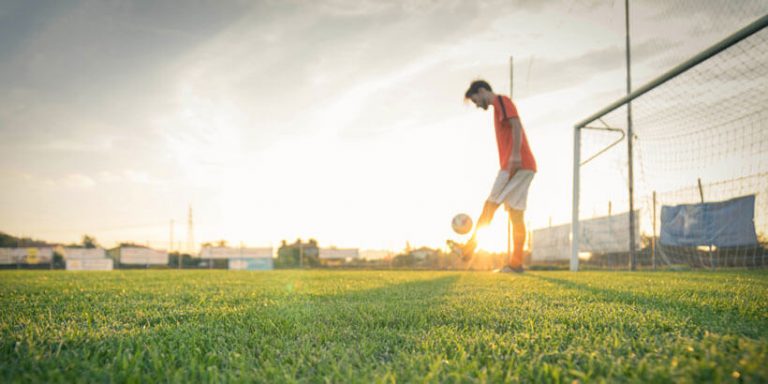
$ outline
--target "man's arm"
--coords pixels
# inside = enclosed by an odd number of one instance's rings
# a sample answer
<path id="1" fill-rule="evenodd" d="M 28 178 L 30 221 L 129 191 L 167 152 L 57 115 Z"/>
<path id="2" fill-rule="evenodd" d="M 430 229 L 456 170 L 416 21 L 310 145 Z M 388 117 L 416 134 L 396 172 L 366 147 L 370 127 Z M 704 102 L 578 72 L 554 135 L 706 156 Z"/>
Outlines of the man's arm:
<path id="1" fill-rule="evenodd" d="M 522 166 L 522 157 L 521 153 L 522 143 L 522 125 L 518 117 L 509 118 L 509 123 L 512 130 L 512 135 L 511 135 L 513 144 L 511 154 L 508 163 L 508 168 L 510 179 Z"/>

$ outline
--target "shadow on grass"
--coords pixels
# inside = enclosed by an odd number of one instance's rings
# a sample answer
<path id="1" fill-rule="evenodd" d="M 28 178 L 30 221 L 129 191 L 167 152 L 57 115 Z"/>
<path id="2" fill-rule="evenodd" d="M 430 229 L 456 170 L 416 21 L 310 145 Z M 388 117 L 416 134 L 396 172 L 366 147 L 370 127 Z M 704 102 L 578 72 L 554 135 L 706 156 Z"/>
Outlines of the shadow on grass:
<path id="1" fill-rule="evenodd" d="M 357 290 L 347 286 L 334 292 L 318 292 L 294 290 L 293 283 L 287 284 L 286 292 L 268 294 L 254 298 L 244 296 L 232 298 L 224 298 L 218 306 L 216 302 L 198 303 L 202 308 L 186 316 L 175 314 L 164 314 L 146 317 L 139 324 L 143 325 L 144 323 L 157 325 L 170 324 L 182 325 L 189 322 L 197 323 L 212 315 L 233 316 L 245 315 L 258 317 L 264 315 L 283 315 L 287 317 L 310 316 L 313 321 L 319 320 L 316 316 L 328 315 L 333 316 L 343 315 L 344 309 L 356 307 L 369 307 L 381 305 L 385 307 L 410 305 L 418 307 L 421 314 L 443 302 L 442 298 L 448 293 L 459 278 L 458 274 L 436 278 L 412 280 L 387 284 L 371 288 Z M 342 311 L 323 312 L 328 307 L 341 309 Z M 187 308 L 197 300 L 193 299 L 186 303 Z"/>
<path id="2" fill-rule="evenodd" d="M 680 300 L 639 293 L 597 287 L 564 279 L 531 274 L 529 276 L 595 297 L 601 301 L 617 303 L 628 305 L 643 311 L 660 311 L 669 316 L 682 319 L 697 325 L 707 331 L 724 334 L 734 334 L 754 338 L 764 337 L 768 336 L 768 322 L 757 315 L 753 317 L 742 314 L 736 307 L 718 307 L 705 302 L 694 302 L 687 300 Z M 706 296 L 706 291 L 701 293 Z"/>
<path id="3" fill-rule="evenodd" d="M 210 301 L 186 314 L 159 314 L 138 318 L 129 332 L 109 333 L 109 329 L 89 329 L 68 340 L 31 339 L 29 346 L 19 349 L 11 344 L 13 337 L 0 348 L 1 360 L 15 364 L 0 364 L 0 377 L 13 381 L 23 377 L 32 378 L 36 381 L 215 381 L 220 380 L 293 381 L 299 378 L 333 378 L 337 380 L 354 378 L 354 367 L 382 367 L 405 353 L 418 349 L 425 330 L 430 329 L 430 319 L 459 278 L 456 274 L 432 278 L 403 281 L 367 289 L 349 291 L 349 287 L 324 294 L 307 292 L 268 298 L 269 304 L 262 297 L 251 300 L 247 297 L 225 298 L 217 302 Z M 339 366 L 349 371 L 338 372 Z"/>

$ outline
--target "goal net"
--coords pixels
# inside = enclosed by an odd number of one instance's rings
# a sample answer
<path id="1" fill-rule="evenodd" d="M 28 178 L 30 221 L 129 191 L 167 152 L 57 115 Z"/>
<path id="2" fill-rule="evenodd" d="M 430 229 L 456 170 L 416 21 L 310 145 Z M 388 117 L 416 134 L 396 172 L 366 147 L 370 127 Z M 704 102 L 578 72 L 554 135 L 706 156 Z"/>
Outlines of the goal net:
<path id="1" fill-rule="evenodd" d="M 578 250 L 579 268 L 659 268 L 682 267 L 705 268 L 734 267 L 760 267 L 768 265 L 768 84 L 768 11 L 763 10 L 762 16 L 750 18 L 738 28 L 725 31 L 720 38 L 653 77 L 633 86 L 633 93 L 576 125 L 575 159 L 581 164 L 574 168 L 574 207 L 579 223 L 569 255 Z M 635 262 L 630 261 L 629 166 L 627 139 L 633 142 L 632 164 L 634 185 Z M 631 108 L 633 138 L 628 137 L 628 113 Z"/>

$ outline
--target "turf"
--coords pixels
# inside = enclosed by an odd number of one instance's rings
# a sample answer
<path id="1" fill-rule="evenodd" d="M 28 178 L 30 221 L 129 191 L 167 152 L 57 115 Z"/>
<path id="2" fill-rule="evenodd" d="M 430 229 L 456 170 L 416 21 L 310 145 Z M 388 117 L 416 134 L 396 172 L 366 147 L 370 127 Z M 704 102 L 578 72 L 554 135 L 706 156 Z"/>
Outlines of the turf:
<path id="1" fill-rule="evenodd" d="M 768 271 L 630 273 L 626 272 L 531 272 L 521 276 L 486 273 L 343 271 L 283 271 L 261 272 L 206 271 L 123 271 L 82 273 L 25 271 L 0 271 L 0 382 L 242 382 L 566 382 L 768 382 Z"/>

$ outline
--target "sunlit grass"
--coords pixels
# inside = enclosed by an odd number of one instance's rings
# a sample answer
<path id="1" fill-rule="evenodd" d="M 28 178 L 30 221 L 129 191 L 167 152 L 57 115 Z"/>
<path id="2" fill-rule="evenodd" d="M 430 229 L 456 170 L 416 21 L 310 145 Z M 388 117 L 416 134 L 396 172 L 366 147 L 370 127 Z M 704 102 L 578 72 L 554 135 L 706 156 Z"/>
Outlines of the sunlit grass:
<path id="1" fill-rule="evenodd" d="M 521 276 L 484 273 L 404 272 L 279 271 L 260 273 L 221 271 L 123 271 L 88 273 L 9 271 L 0 273 L 0 382 L 113 381 L 250 381 L 273 382 L 295 381 L 370 382 L 409 381 L 447 382 L 484 381 L 565 382 L 579 381 L 636 382 L 768 381 L 768 275 L 765 271 L 710 273 L 531 272 Z"/>

